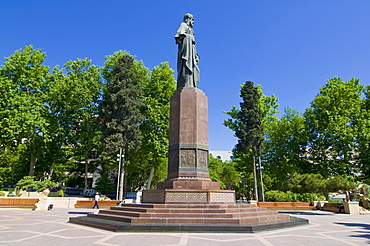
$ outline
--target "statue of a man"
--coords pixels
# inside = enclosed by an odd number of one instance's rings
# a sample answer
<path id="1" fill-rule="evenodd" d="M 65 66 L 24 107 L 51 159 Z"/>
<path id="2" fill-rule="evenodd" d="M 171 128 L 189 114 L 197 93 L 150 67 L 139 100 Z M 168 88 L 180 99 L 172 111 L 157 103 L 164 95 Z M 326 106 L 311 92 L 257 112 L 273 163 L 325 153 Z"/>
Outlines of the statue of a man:
<path id="1" fill-rule="evenodd" d="M 177 70 L 178 74 L 177 81 L 177 89 L 181 89 L 185 87 L 198 87 L 199 82 L 200 78 L 200 71 L 197 65 L 199 57 L 196 51 L 194 32 L 192 28 L 194 23 L 194 15 L 187 13 L 184 17 L 184 22 L 180 24 L 180 26 L 175 36 L 176 43 L 178 46 L 178 51 Z"/>

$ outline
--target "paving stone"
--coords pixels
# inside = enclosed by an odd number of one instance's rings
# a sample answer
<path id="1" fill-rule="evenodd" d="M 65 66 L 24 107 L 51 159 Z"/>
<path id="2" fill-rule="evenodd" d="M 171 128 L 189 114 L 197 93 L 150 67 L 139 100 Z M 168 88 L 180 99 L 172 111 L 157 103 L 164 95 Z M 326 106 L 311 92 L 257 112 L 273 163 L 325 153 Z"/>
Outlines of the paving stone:
<path id="1" fill-rule="evenodd" d="M 57 209 L 49 211 L 13 210 L 0 210 L 0 245 L 10 246 L 33 245 L 41 246 L 46 245 L 105 245 L 112 246 L 116 245 L 133 246 L 199 246 L 208 245 L 212 246 L 269 245 L 293 246 L 310 245 L 320 246 L 343 245 L 370 245 L 370 217 L 363 215 L 355 215 L 339 214 L 322 211 L 284 211 L 284 213 L 311 220 L 309 225 L 265 231 L 254 233 L 222 233 L 218 232 L 210 233 L 165 232 L 161 233 L 113 232 L 67 223 L 70 217 L 77 217 L 97 210 L 87 209 Z"/>

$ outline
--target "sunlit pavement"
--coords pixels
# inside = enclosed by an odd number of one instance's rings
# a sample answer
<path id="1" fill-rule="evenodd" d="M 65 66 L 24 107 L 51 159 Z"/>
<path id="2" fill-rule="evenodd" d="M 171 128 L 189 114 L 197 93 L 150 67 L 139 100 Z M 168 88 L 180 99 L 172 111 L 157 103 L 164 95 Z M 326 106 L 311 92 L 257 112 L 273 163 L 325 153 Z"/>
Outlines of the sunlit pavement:
<path id="1" fill-rule="evenodd" d="M 187 245 L 191 246 L 216 245 L 224 246 L 239 245 L 282 245 L 287 246 L 292 245 L 296 246 L 303 245 L 336 245 L 370 245 L 370 216 L 339 214 L 321 211 L 295 211 L 285 212 L 297 217 L 305 218 L 310 220 L 310 225 L 253 233 L 138 233 L 112 232 L 68 223 L 68 218 L 98 211 L 91 209 L 67 209 L 55 208 L 49 211 L 39 211 L 8 209 L 0 209 L 0 245 L 36 245 L 40 246 L 53 245 L 91 245 L 160 246 Z"/>

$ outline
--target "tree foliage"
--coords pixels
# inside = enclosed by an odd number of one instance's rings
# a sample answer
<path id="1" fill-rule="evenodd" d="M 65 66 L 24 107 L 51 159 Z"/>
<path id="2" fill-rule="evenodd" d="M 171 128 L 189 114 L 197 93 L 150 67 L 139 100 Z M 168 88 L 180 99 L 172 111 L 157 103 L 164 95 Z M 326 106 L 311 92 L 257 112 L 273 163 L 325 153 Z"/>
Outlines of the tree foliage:
<path id="1" fill-rule="evenodd" d="M 41 181 L 34 180 L 34 176 L 25 176 L 17 182 L 17 184 L 16 188 L 18 191 L 21 190 L 35 189 L 39 192 L 52 187 L 56 187 L 57 185 L 57 184 L 49 180 L 45 180 Z"/>
<path id="2" fill-rule="evenodd" d="M 263 95 L 261 86 L 254 86 L 254 82 L 248 81 L 241 85 L 241 91 L 240 96 L 243 100 L 240 104 L 240 110 L 233 106 L 230 112 L 224 112 L 232 118 L 224 121 L 223 124 L 233 130 L 238 141 L 233 151 L 238 163 L 242 182 L 245 182 L 242 189 L 246 197 L 251 190 L 250 176 L 251 172 L 253 173 L 254 189 L 255 196 L 257 199 L 257 183 L 260 182 L 256 170 L 256 156 L 260 157 L 264 139 L 264 125 L 277 119 L 274 115 L 277 111 L 277 100 L 275 96 L 268 96 Z M 263 194 L 262 190 L 263 184 L 260 183 L 260 193 Z M 248 159 L 252 159 L 251 163 Z M 259 169 L 261 174 L 261 166 Z"/>
<path id="3" fill-rule="evenodd" d="M 305 120 L 304 116 L 294 109 L 287 108 L 284 115 L 279 119 L 274 120 L 265 125 L 265 136 L 266 138 L 264 143 L 263 154 L 264 171 L 270 175 L 273 179 L 272 189 L 288 190 L 289 178 L 296 173 L 308 172 L 309 174 L 310 166 L 302 156 L 303 152 L 302 147 L 305 151 L 305 147 L 307 136 L 307 132 L 304 124 Z"/>
<path id="4" fill-rule="evenodd" d="M 143 105 L 142 96 L 142 90 L 140 87 L 140 82 L 146 75 L 146 70 L 140 62 L 135 61 L 134 57 L 122 51 L 114 53 L 112 56 L 108 56 L 105 65 L 103 72 L 103 76 L 107 82 L 105 88 L 102 101 L 100 107 L 101 112 L 103 137 L 106 151 L 113 153 L 119 153 L 119 148 L 123 148 L 126 154 L 137 149 L 140 145 L 141 139 L 139 124 L 144 120 L 140 110 Z M 136 72 L 142 69 L 141 73 Z"/>
<path id="5" fill-rule="evenodd" d="M 314 172 L 319 173 L 326 177 L 338 175 L 352 175 L 355 173 L 360 173 L 358 156 L 359 152 L 360 139 L 362 138 L 363 132 L 366 127 L 364 123 L 366 115 L 362 107 L 363 103 L 361 96 L 364 91 L 364 87 L 360 84 L 358 79 L 352 79 L 346 82 L 339 78 L 335 77 L 327 82 L 320 90 L 320 92 L 311 103 L 311 107 L 306 110 L 305 115 L 308 132 L 307 158 L 310 159 Z"/>
<path id="6" fill-rule="evenodd" d="M 237 170 L 236 163 L 232 161 L 223 161 L 220 159 L 214 157 L 213 158 L 212 153 L 209 158 L 209 172 L 211 180 L 215 182 L 219 182 L 220 184 L 221 189 L 235 190 L 235 189 L 239 188 L 240 180 L 240 176 Z"/>
<path id="7" fill-rule="evenodd" d="M 120 170 L 120 190 L 124 187 L 125 193 L 128 189 L 127 185 L 127 171 L 131 163 L 130 159 L 140 146 L 142 138 L 140 129 L 140 125 L 144 119 L 141 109 L 143 106 L 141 81 L 147 78 L 148 69 L 144 67 L 142 63 L 135 60 L 136 59 L 127 52 L 119 51 L 107 57 L 103 71 L 103 75 L 106 81 L 103 97 L 100 107 L 100 116 L 102 120 L 102 128 L 104 147 L 104 151 L 108 154 L 119 154 L 121 148 L 122 158 Z M 124 191 L 119 191 L 120 197 L 122 196 Z M 124 174 L 126 177 L 124 180 Z"/>
<path id="8" fill-rule="evenodd" d="M 34 176 L 37 160 L 43 151 L 42 145 L 50 140 L 50 134 L 47 128 L 49 124 L 46 119 L 47 111 L 45 103 L 47 96 L 47 90 L 50 80 L 49 67 L 43 65 L 46 55 L 41 49 L 35 49 L 31 46 L 25 46 L 24 49 L 17 50 L 14 54 L 6 58 L 4 65 L 0 68 L 1 84 L 0 92 L 6 97 L 0 99 L 0 104 L 2 108 L 0 115 L 0 126 L 2 130 L 1 139 L 5 147 L 12 147 L 12 142 L 19 144 L 25 141 L 30 158 L 29 167 L 29 176 Z"/>
<path id="9" fill-rule="evenodd" d="M 170 98 L 176 89 L 176 82 L 174 78 L 174 71 L 169 66 L 167 62 L 165 62 L 153 68 L 150 72 L 148 78 L 141 80 L 141 85 L 143 92 L 143 106 L 141 110 L 144 117 L 144 119 L 140 126 L 142 137 L 142 143 L 133 161 L 136 163 L 134 169 L 129 171 L 136 173 L 136 178 L 132 180 L 138 184 L 142 185 L 146 183 L 146 188 L 149 189 L 160 180 L 162 180 L 166 177 L 167 167 L 167 157 L 169 140 Z M 138 177 L 144 180 L 138 182 Z"/>

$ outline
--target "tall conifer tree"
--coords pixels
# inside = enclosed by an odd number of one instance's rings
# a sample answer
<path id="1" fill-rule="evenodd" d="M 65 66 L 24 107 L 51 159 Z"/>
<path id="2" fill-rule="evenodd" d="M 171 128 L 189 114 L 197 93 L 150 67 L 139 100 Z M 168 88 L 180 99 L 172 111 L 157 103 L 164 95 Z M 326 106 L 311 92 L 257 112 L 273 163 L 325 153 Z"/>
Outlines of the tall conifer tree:
<path id="1" fill-rule="evenodd" d="M 145 76 L 147 71 L 143 72 L 143 69 L 138 68 L 138 63 L 132 56 L 125 52 L 119 51 L 108 57 L 103 74 L 107 82 L 101 105 L 101 115 L 103 123 L 103 138 L 106 145 L 106 151 L 109 153 L 119 153 L 119 149 L 122 148 L 123 160 L 121 161 L 120 188 L 119 196 L 122 198 L 122 194 L 124 166 L 124 159 L 131 153 L 137 150 L 141 142 L 141 135 L 139 125 L 143 120 L 143 116 L 140 111 L 143 104 L 142 98 L 142 90 L 140 87 L 140 81 Z"/>
<path id="2" fill-rule="evenodd" d="M 240 111 L 238 112 L 239 124 L 238 130 L 234 134 L 239 138 L 238 142 L 236 146 L 236 151 L 240 154 L 248 154 L 251 150 L 252 154 L 253 162 L 255 194 L 255 199 L 258 200 L 257 174 L 256 173 L 256 156 L 260 156 L 261 148 L 264 139 L 263 138 L 262 133 L 263 129 L 262 124 L 262 117 L 261 110 L 259 104 L 259 98 L 260 98 L 257 87 L 255 87 L 253 82 L 249 81 L 242 85 L 241 94 L 242 101 L 240 104 Z"/>

